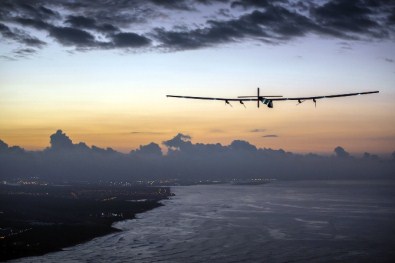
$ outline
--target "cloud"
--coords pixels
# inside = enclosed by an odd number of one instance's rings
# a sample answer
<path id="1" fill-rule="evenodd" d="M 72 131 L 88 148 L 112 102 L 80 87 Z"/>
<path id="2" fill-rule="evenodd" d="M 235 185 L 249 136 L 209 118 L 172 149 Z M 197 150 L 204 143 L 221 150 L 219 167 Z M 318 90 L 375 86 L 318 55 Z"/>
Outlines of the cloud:
<path id="1" fill-rule="evenodd" d="M 17 42 L 22 43 L 28 46 L 41 48 L 42 47 L 47 44 L 43 41 L 39 40 L 39 39 L 29 35 L 29 34 L 22 30 L 16 29 L 12 30 L 7 26 L 1 23 L 0 24 L 0 33 L 5 39 L 9 39 L 17 41 Z"/>
<path id="2" fill-rule="evenodd" d="M 103 154 L 105 155 L 112 154 L 116 154 L 117 152 L 111 148 L 109 147 L 108 147 L 105 149 L 98 147 L 93 145 L 91 148 L 92 151 L 99 154 Z"/>
<path id="3" fill-rule="evenodd" d="M 340 45 L 342 50 L 351 50 L 353 49 L 351 45 L 349 44 L 351 43 L 345 42 L 340 42 L 339 45 Z"/>
<path id="4" fill-rule="evenodd" d="M 43 16 L 49 16 L 53 14 L 50 9 L 43 7 L 43 8 L 36 6 L 39 8 L 36 8 L 33 3 L 33 5 L 26 3 L 26 1 L 19 0 L 13 1 L 9 1 L 5 0 L 7 1 L 1 1 L 0 6 L 1 11 L 0 12 L 2 18 L 7 17 L 11 14 L 13 15 L 17 14 L 23 17 L 29 16 L 30 17 L 39 18 Z"/>
<path id="5" fill-rule="evenodd" d="M 45 22 L 40 19 L 25 18 L 17 17 L 19 18 L 15 18 L 15 22 L 21 25 L 26 26 L 32 27 L 41 30 L 46 30 L 50 28 L 51 26 Z"/>
<path id="6" fill-rule="evenodd" d="M 256 146 L 253 145 L 246 141 L 240 140 L 234 140 L 230 145 L 229 147 L 233 150 L 240 151 L 250 151 L 255 152 L 257 150 Z"/>
<path id="7" fill-rule="evenodd" d="M 305 179 L 373 179 L 392 178 L 395 167 L 394 154 L 391 159 L 383 159 L 373 154 L 365 153 L 362 158 L 353 157 L 341 146 L 335 148 L 335 156 L 322 156 L 315 154 L 306 155 L 265 148 L 259 149 L 247 141 L 241 140 L 234 140 L 230 145 L 193 143 L 190 136 L 180 133 L 163 143 L 168 149 L 168 155 L 163 155 L 160 146 L 153 142 L 146 145 L 142 145 L 128 154 L 119 153 L 111 148 L 90 147 L 84 142 L 75 143 L 61 130 L 57 130 L 50 138 L 50 147 L 42 151 L 32 152 L 26 151 L 18 146 L 10 146 L 0 140 L 0 180 L 12 180 L 16 178 L 38 177 L 46 181 L 58 183 L 70 182 L 127 181 L 165 179 L 174 178 L 185 181 L 216 180 L 230 181 L 235 178 L 241 179 L 256 178 L 271 178 L 292 180 Z"/>
<path id="8" fill-rule="evenodd" d="M 327 2 L 323 5 L 313 9 L 313 15 L 317 22 L 326 27 L 331 28 L 340 32 L 362 34 L 376 38 L 383 38 L 388 37 L 388 29 L 382 26 L 378 23 L 379 17 L 372 18 L 378 13 L 381 13 L 378 8 L 385 2 L 377 1 L 362 1 L 364 0 L 346 1 L 335 0 Z"/>
<path id="9" fill-rule="evenodd" d="M 393 63 L 394 63 L 394 60 L 390 58 L 386 58 L 384 59 L 386 62 Z"/>
<path id="10" fill-rule="evenodd" d="M 46 7 L 42 6 L 40 6 L 38 10 L 42 15 L 49 17 L 59 16 L 59 13 L 55 12 L 52 10 Z"/>
<path id="11" fill-rule="evenodd" d="M 7 144 L 1 140 L 0 141 L 0 152 L 5 151 L 8 149 L 8 144 Z"/>
<path id="12" fill-rule="evenodd" d="M 170 148 L 174 148 L 179 149 L 185 144 L 188 143 L 190 144 L 191 136 L 185 134 L 179 133 L 175 136 L 175 137 L 169 140 L 163 142 L 164 145 Z"/>
<path id="13" fill-rule="evenodd" d="M 112 36 L 113 42 L 116 47 L 120 47 L 122 48 L 126 47 L 137 48 L 145 46 L 149 46 L 151 42 L 151 40 L 143 36 L 134 33 L 126 32 L 122 32 L 124 33 L 119 33 L 115 34 Z"/>
<path id="14" fill-rule="evenodd" d="M 367 153 L 369 152 L 365 152 L 363 155 L 363 158 L 369 160 L 369 159 L 372 160 L 377 160 L 379 159 L 378 155 Z"/>
<path id="15" fill-rule="evenodd" d="M 189 1 L 181 0 L 177 1 L 159 0 L 151 0 L 152 3 L 157 5 L 160 6 L 165 7 L 169 9 L 188 10 L 192 9 L 191 8 L 188 2 Z"/>
<path id="16" fill-rule="evenodd" d="M 50 141 L 51 149 L 54 150 L 69 150 L 73 148 L 73 144 L 70 138 L 61 130 L 57 130 L 57 132 L 56 133 L 51 135 L 50 137 Z"/>
<path id="17" fill-rule="evenodd" d="M 342 158 L 346 158 L 350 157 L 350 154 L 346 151 L 345 150 L 345 149 L 339 146 L 335 148 L 334 151 L 337 157 Z"/>
<path id="18" fill-rule="evenodd" d="M 96 23 L 95 19 L 89 18 L 87 18 L 83 16 L 77 16 L 69 15 L 65 21 L 67 23 L 71 26 L 73 27 L 86 28 L 96 28 Z"/>
<path id="19" fill-rule="evenodd" d="M 34 30 L 45 31 L 62 46 L 74 46 L 78 51 L 82 47 L 92 49 L 136 49 L 146 52 L 157 50 L 173 51 L 204 48 L 237 42 L 283 43 L 312 34 L 347 40 L 373 40 L 394 39 L 395 3 L 388 1 L 357 0 L 349 1 L 331 0 L 327 1 L 297 2 L 289 0 L 267 1 L 247 0 L 243 1 L 227 0 L 218 0 L 214 1 L 200 0 L 167 1 L 163 0 L 136 1 L 94 1 L 82 0 L 77 2 L 64 0 L 49 1 L 39 0 L 28 2 L 20 0 L 3 0 L 0 4 L 0 32 L 3 38 L 28 46 L 43 47 L 48 41 Z M 148 49 L 140 49 L 143 47 L 151 47 Z"/>
<path id="20" fill-rule="evenodd" d="M 229 43 L 248 38 L 259 38 L 260 41 L 269 42 L 271 37 L 275 38 L 275 36 L 271 36 L 268 31 L 261 27 L 259 20 L 260 20 L 259 15 L 263 13 L 255 10 L 253 13 L 239 17 L 240 18 L 224 21 L 217 21 L 211 20 L 207 21 L 207 26 L 202 28 L 181 31 L 167 30 L 160 28 L 155 29 L 154 37 L 161 43 L 161 47 L 178 50 L 181 49 L 193 49 L 217 45 L 220 44 Z M 261 21 L 262 24 L 265 21 Z"/>
<path id="21" fill-rule="evenodd" d="M 30 56 L 36 53 L 37 51 L 37 50 L 30 48 L 21 48 L 23 49 L 19 49 L 15 50 L 13 54 L 17 57 L 23 57 L 25 58 Z"/>
<path id="22" fill-rule="evenodd" d="M 96 20 L 95 19 L 82 16 L 77 16 L 69 15 L 65 21 L 65 23 L 69 24 L 71 27 L 80 28 L 91 29 L 106 33 L 111 33 L 116 32 L 121 30 L 113 25 L 106 23 L 102 24 L 98 24 Z"/>
<path id="23" fill-rule="evenodd" d="M 275 138 L 280 137 L 278 135 L 274 134 L 270 134 L 262 136 L 264 138 Z"/>
<path id="24" fill-rule="evenodd" d="M 264 132 L 267 130 L 265 129 L 261 129 L 257 128 L 259 129 L 255 129 L 248 131 L 252 133 L 257 133 Z"/>
<path id="25" fill-rule="evenodd" d="M 6 154 L 3 156 L 6 156 L 8 154 L 14 155 L 16 154 L 24 156 L 25 152 L 26 151 L 22 148 L 18 146 L 11 146 L 11 147 L 6 143 L 4 141 L 0 140 L 0 154 Z M 0 170 L 1 172 L 1 168 Z"/>
<path id="26" fill-rule="evenodd" d="M 27 48 L 23 49 L 19 49 L 14 52 L 14 53 L 22 55 L 27 55 L 35 53 L 36 51 L 35 49 Z"/>
<path id="27" fill-rule="evenodd" d="M 18 59 L 14 57 L 8 56 L 0 55 L 0 58 L 5 60 L 12 61 L 17 61 Z"/>
<path id="28" fill-rule="evenodd" d="M 95 44 L 95 39 L 93 35 L 92 35 L 86 31 L 70 27 L 53 27 L 50 31 L 50 35 L 58 41 L 64 45 L 68 46 L 72 45 L 77 46 L 91 46 Z"/>
<path id="29" fill-rule="evenodd" d="M 309 10 L 315 15 L 312 17 L 308 17 L 299 13 L 283 7 L 267 4 L 265 10 L 254 10 L 235 19 L 221 21 L 217 20 L 208 20 L 205 27 L 180 31 L 172 30 L 166 30 L 162 28 L 155 29 L 154 36 L 161 44 L 164 47 L 172 49 L 193 49 L 211 46 L 220 44 L 253 39 L 267 43 L 277 43 L 290 40 L 297 37 L 302 37 L 310 33 L 329 36 L 346 39 L 357 39 L 365 37 L 384 38 L 389 36 L 388 33 L 389 28 L 385 28 L 364 14 L 366 9 L 362 8 L 352 11 L 352 15 L 353 22 L 349 22 L 346 14 L 338 16 L 331 16 L 335 11 L 332 9 L 339 9 L 338 4 L 328 5 L 324 5 L 314 10 Z M 354 23 L 359 23 L 359 25 L 354 25 Z"/>
<path id="30" fill-rule="evenodd" d="M 155 143 L 151 143 L 147 145 L 141 145 L 139 148 L 139 149 L 133 151 L 132 150 L 130 154 L 140 155 L 157 156 L 162 156 L 162 152 L 161 149 L 158 144 Z"/>
<path id="31" fill-rule="evenodd" d="M 231 7 L 234 8 L 241 7 L 246 9 L 247 8 L 262 7 L 266 7 L 270 6 L 273 2 L 275 2 L 277 1 L 259 0 L 244 0 L 242 1 L 235 1 L 231 3 Z M 282 2 L 283 1 L 278 1 L 278 2 Z"/>

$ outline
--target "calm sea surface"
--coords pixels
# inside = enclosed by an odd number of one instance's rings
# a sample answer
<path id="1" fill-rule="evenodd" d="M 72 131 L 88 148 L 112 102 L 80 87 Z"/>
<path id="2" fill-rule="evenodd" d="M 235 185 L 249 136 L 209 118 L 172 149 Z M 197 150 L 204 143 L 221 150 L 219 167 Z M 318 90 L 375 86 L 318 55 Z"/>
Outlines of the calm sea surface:
<path id="1" fill-rule="evenodd" d="M 39 257 L 25 258 L 16 262 L 374 262 L 395 262 L 395 182 L 353 181 L 303 181 L 301 182 L 274 182 L 266 185 L 254 186 L 215 185 L 201 186 L 173 187 L 176 196 L 163 202 L 164 206 L 139 215 L 137 220 L 132 220 L 115 223 L 116 227 L 125 231 L 94 239 L 90 242 Z"/>

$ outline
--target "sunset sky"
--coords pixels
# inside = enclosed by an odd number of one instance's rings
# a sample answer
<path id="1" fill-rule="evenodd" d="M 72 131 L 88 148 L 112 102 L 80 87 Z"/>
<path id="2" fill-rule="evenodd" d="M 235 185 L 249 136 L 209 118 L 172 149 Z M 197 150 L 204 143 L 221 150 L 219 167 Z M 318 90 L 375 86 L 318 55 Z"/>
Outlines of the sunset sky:
<path id="1" fill-rule="evenodd" d="M 109 147 L 125 152 L 151 142 L 161 143 L 180 132 L 190 135 L 194 142 L 228 144 L 235 139 L 247 140 L 257 146 L 299 152 L 331 153 L 338 144 L 353 153 L 389 154 L 395 151 L 395 6 L 388 1 L 300 1 L 294 0 L 274 1 L 198 0 L 164 1 L 160 0 L 140 1 L 10 1 L 0 1 L 0 139 L 11 145 L 18 145 L 30 150 L 43 149 L 49 145 L 49 136 L 60 128 L 75 142 L 83 141 L 90 145 Z M 235 102 L 231 108 L 218 101 L 200 101 L 166 98 L 166 94 L 197 96 L 234 97 L 241 95 L 255 95 L 257 86 L 263 95 L 308 96 L 378 90 L 379 94 L 334 99 L 318 100 L 316 109 L 310 100 L 296 106 L 295 102 L 276 102 L 273 109 L 263 106 L 258 109 L 255 103 L 246 103 L 247 109 Z"/>

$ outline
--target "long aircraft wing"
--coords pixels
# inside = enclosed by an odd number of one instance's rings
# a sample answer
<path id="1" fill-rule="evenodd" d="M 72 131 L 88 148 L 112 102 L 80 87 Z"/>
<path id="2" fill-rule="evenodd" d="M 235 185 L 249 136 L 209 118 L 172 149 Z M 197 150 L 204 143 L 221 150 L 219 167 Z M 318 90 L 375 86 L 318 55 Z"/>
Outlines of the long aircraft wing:
<path id="1" fill-rule="evenodd" d="M 246 98 L 246 96 L 238 98 L 227 98 L 205 97 L 186 96 L 174 95 L 166 95 L 167 97 L 178 98 L 190 99 L 207 100 L 233 101 L 256 101 L 259 97 L 259 100 L 265 99 L 273 101 L 277 101 L 296 100 L 301 101 L 310 100 L 314 100 L 326 98 L 348 97 L 349 96 L 364 95 L 368 94 L 379 93 L 379 91 L 367 91 L 369 92 L 350 93 L 342 94 L 328 95 L 322 96 L 300 97 L 287 97 L 289 98 L 278 96 L 251 96 Z"/>
<path id="2" fill-rule="evenodd" d="M 379 91 L 369 91 L 367 92 L 351 93 L 341 94 L 329 95 L 321 96 L 303 97 L 298 97 L 280 98 L 270 98 L 270 100 L 275 101 L 296 100 L 300 101 L 309 100 L 314 100 L 326 98 L 333 98 L 344 97 L 360 95 L 364 95 L 368 94 L 379 93 Z"/>
<path id="3" fill-rule="evenodd" d="M 250 98 L 244 99 L 246 98 L 241 99 L 237 98 L 224 98 L 206 97 L 202 97 L 186 96 L 170 95 L 166 95 L 167 97 L 178 98 L 192 99 L 205 100 L 212 100 L 229 101 L 255 101 L 257 100 L 256 96 L 255 98 Z"/>

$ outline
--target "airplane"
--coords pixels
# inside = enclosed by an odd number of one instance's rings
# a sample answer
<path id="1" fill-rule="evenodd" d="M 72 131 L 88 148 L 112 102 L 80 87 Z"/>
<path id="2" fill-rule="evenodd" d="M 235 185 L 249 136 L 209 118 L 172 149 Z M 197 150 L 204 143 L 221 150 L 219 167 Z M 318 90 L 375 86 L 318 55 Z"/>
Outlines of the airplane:
<path id="1" fill-rule="evenodd" d="M 269 108 L 273 108 L 273 101 L 285 101 L 289 100 L 294 101 L 298 101 L 297 105 L 302 103 L 308 100 L 312 100 L 316 107 L 317 99 L 331 98 L 344 97 L 360 95 L 365 95 L 370 94 L 379 93 L 379 91 L 371 91 L 354 93 L 338 94 L 321 96 L 301 97 L 292 97 L 286 98 L 280 95 L 260 95 L 260 88 L 257 88 L 257 96 L 239 96 L 236 98 L 227 98 L 205 97 L 186 96 L 174 95 L 166 95 L 166 97 L 175 98 L 193 99 L 204 100 L 215 100 L 224 101 L 226 106 L 227 105 L 233 106 L 229 103 L 232 101 L 237 101 L 245 107 L 244 102 L 249 101 L 256 101 L 258 109 L 260 106 L 260 102 L 265 105 Z"/>

